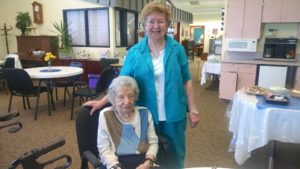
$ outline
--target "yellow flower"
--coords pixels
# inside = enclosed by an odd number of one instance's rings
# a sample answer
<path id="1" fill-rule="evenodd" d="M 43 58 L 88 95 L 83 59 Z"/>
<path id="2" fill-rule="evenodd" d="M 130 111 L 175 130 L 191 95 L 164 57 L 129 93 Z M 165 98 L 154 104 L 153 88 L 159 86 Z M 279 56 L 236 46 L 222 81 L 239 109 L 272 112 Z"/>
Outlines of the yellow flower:
<path id="1" fill-rule="evenodd" d="M 44 58 L 44 62 L 45 60 L 46 62 L 56 58 L 57 57 L 50 52 L 47 52 Z"/>

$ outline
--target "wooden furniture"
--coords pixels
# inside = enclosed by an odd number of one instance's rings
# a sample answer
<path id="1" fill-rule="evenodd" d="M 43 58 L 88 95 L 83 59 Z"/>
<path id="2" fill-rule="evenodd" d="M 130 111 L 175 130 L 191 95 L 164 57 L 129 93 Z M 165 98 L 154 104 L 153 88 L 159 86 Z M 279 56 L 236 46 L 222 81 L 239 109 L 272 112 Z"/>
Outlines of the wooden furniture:
<path id="1" fill-rule="evenodd" d="M 298 12 L 300 5 L 300 1 L 298 0 L 264 0 L 264 5 L 263 9 L 262 22 L 266 23 L 271 22 L 300 22 L 300 16 L 298 13 Z"/>
<path id="2" fill-rule="evenodd" d="M 257 39 L 260 37 L 261 21 L 262 8 L 263 4 L 263 0 L 228 0 L 227 5 L 227 10 L 226 25 L 225 32 L 226 38 L 234 38 Z"/>
<path id="3" fill-rule="evenodd" d="M 33 56 L 32 51 L 37 50 L 39 50 L 47 52 L 51 52 L 56 56 L 58 56 L 58 37 L 56 36 L 17 36 L 17 38 L 18 54 L 24 68 L 40 66 L 44 65 L 43 62 L 43 57 Z"/>
<path id="4" fill-rule="evenodd" d="M 235 92 L 245 86 L 253 86 L 255 85 L 256 71 L 256 65 L 254 64 L 238 64 L 226 63 L 222 63 L 221 66 L 220 80 L 219 93 L 219 98 L 222 99 L 232 100 Z"/>

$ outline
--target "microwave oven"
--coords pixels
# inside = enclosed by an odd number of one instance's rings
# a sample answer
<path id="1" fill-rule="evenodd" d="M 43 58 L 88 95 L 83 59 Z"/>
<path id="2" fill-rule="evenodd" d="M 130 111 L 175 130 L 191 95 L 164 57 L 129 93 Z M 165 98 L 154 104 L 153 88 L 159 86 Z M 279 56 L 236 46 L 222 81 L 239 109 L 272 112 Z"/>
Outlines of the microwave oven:
<path id="1" fill-rule="evenodd" d="M 243 52 L 256 52 L 257 48 L 257 40 L 255 39 L 227 39 L 225 45 L 225 51 Z"/>
<path id="2" fill-rule="evenodd" d="M 295 61 L 296 50 L 297 40 L 296 38 L 266 38 L 265 41 L 263 55 L 263 59 L 266 60 L 291 61 Z"/>

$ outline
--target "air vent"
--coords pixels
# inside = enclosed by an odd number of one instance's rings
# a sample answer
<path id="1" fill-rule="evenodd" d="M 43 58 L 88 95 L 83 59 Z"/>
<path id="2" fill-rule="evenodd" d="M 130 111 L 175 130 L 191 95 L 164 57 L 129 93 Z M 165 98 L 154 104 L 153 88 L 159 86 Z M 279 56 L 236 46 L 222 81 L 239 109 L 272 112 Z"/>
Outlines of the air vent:
<path id="1" fill-rule="evenodd" d="M 190 5 L 200 5 L 199 2 L 200 1 L 189 1 Z"/>

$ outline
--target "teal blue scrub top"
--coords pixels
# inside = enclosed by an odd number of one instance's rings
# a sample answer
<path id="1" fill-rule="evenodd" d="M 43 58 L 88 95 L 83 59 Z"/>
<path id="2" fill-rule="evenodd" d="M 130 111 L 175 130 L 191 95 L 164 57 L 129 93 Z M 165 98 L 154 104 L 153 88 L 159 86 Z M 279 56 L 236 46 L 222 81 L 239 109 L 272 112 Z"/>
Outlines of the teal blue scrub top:
<path id="1" fill-rule="evenodd" d="M 165 51 L 164 62 L 165 84 L 165 102 L 166 122 L 173 122 L 181 120 L 186 117 L 187 109 L 187 99 L 185 90 L 184 85 L 185 82 L 191 79 L 188 60 L 183 46 L 173 39 L 167 36 L 166 37 Z M 148 46 L 148 37 L 146 37 L 130 49 L 127 54 L 125 61 L 121 70 L 120 75 L 125 75 L 133 77 L 137 81 L 139 88 L 140 92 L 139 99 L 136 104 L 139 106 L 144 106 L 148 108 L 152 113 L 154 121 L 157 125 L 158 121 L 158 110 L 157 105 L 155 83 L 154 74 L 154 70 L 151 57 L 150 50 Z"/>

